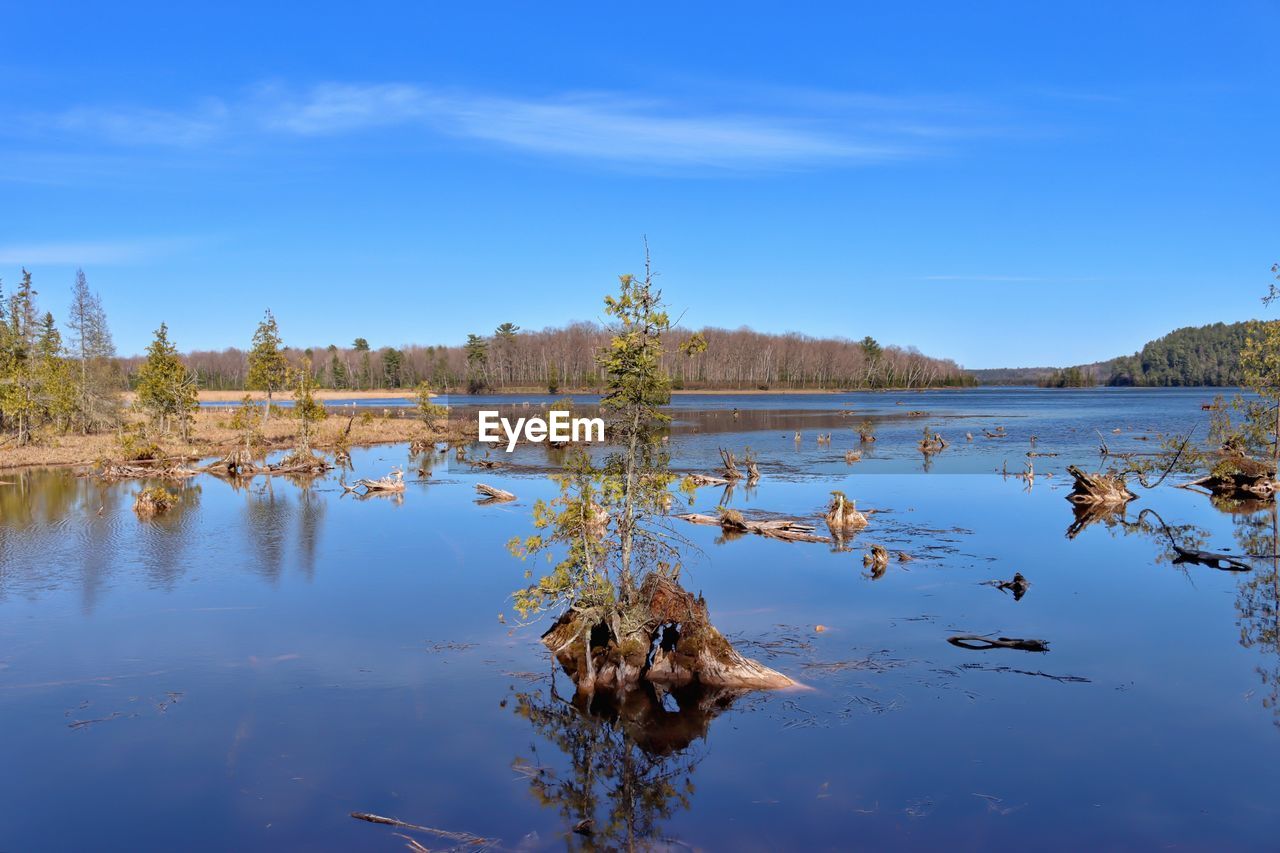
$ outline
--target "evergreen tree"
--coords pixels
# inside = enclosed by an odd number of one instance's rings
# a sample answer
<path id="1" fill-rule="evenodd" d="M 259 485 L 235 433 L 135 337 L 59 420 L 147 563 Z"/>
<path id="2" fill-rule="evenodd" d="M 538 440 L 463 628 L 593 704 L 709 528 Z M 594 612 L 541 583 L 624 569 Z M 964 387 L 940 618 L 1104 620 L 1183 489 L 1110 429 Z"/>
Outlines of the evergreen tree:
<path id="1" fill-rule="evenodd" d="M 364 390 L 371 387 L 372 373 L 370 346 L 366 338 L 358 337 L 353 341 L 353 349 L 360 354 L 360 360 L 356 383 L 356 388 Z"/>
<path id="2" fill-rule="evenodd" d="M 30 272 L 23 268 L 21 284 L 8 301 L 7 309 L 6 354 L 6 373 L 0 389 L 0 411 L 14 432 L 17 445 L 22 446 L 31 443 L 39 409 L 37 398 L 37 361 L 35 352 L 38 332 L 35 298 L 37 293 L 34 289 Z"/>
<path id="3" fill-rule="evenodd" d="M 68 328 L 70 332 L 69 350 L 76 363 L 76 419 L 78 428 L 85 433 L 107 426 L 117 420 L 119 407 L 118 390 L 119 384 L 114 364 L 115 348 L 99 296 L 89 289 L 83 270 L 78 270 L 73 290 Z"/>
<path id="4" fill-rule="evenodd" d="M 288 381 L 290 370 L 285 356 L 277 322 L 269 308 L 254 333 L 251 350 L 248 355 L 248 371 L 246 385 L 251 390 L 265 390 L 267 395 L 267 404 L 264 410 L 264 428 L 269 420 L 274 391 L 283 388 Z"/>
<path id="5" fill-rule="evenodd" d="M 198 405 L 198 392 L 195 378 L 187 369 L 179 357 L 177 350 L 168 337 L 167 325 L 163 323 L 156 331 L 154 341 L 148 346 L 146 358 L 138 372 L 137 383 L 137 405 L 151 417 L 153 425 L 166 435 L 172 423 L 177 422 L 185 438 L 189 433 L 190 420 Z"/>
<path id="6" fill-rule="evenodd" d="M 468 334 L 467 340 L 464 346 L 468 375 L 468 393 L 481 393 L 487 385 L 488 345 L 484 339 L 474 334 Z"/>
<path id="7" fill-rule="evenodd" d="M 343 389 L 347 387 L 349 382 L 345 363 L 341 360 L 336 345 L 331 344 L 327 349 L 330 355 L 329 372 L 329 379 L 330 387 L 334 389 Z"/>

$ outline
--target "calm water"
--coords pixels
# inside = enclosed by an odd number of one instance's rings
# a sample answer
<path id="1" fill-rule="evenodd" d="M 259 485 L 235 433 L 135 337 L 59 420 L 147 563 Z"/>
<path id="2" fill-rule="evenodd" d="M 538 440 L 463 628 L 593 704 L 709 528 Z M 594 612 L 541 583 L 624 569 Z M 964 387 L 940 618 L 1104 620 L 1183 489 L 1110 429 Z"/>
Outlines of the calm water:
<path id="1" fill-rule="evenodd" d="M 1205 390 L 978 391 L 915 394 L 677 397 L 670 445 L 676 468 L 714 471 L 717 446 L 756 449 L 765 477 L 753 490 L 700 489 L 693 508 L 710 512 L 718 504 L 815 518 L 835 487 L 881 512 L 847 550 L 749 537 L 723 543 L 716 528 L 678 526 L 691 541 L 684 581 L 707 596 L 715 623 L 747 652 L 805 683 L 809 690 L 733 697 L 675 697 L 618 715 L 585 713 L 568 702 L 573 688 L 551 668 L 533 627 L 498 622 L 525 568 L 505 551 L 509 537 L 528 533 L 532 500 L 554 493 L 545 475 L 559 456 L 541 447 L 522 447 L 504 470 L 476 472 L 445 457 L 411 459 L 402 445 L 357 452 L 356 476 L 429 468 L 400 500 L 344 498 L 335 475 L 304 486 L 278 478 L 238 489 L 207 476 L 189 482 L 172 514 L 143 523 L 130 510 L 137 484 L 105 485 L 57 471 L 0 474 L 0 850 L 404 849 L 403 831 L 435 850 L 459 841 L 352 820 L 353 810 L 498 840 L 496 850 L 616 847 L 630 834 L 651 846 L 725 850 L 945 847 L 949 849 L 1273 849 L 1280 822 L 1280 580 L 1270 559 L 1244 575 L 1173 562 L 1153 509 L 1179 543 L 1233 553 L 1275 553 L 1271 512 L 1227 514 L 1196 494 L 1166 486 L 1143 492 L 1124 517 L 1079 527 L 1067 501 L 1066 463 L 1098 464 L 1099 432 L 1113 449 L 1146 451 L 1155 432 L 1203 428 Z M 946 643 L 954 633 L 1047 639 L 1050 652 L 968 651 Z M 860 562 L 871 542 L 914 556 L 873 579 Z M 852 466 L 842 459 L 862 418 L 871 417 L 879 440 Z M 926 468 L 914 444 L 926 424 L 954 442 Z M 487 482 L 519 494 L 515 504 L 476 506 L 473 484 Z M 1021 601 L 982 583 L 1018 571 L 1033 583 Z M 1038 453 L 1034 486 L 996 472 L 1021 470 L 1033 434 Z M 594 836 L 571 831 L 589 813 Z M 526 408 L 509 398 L 466 402 Z"/>

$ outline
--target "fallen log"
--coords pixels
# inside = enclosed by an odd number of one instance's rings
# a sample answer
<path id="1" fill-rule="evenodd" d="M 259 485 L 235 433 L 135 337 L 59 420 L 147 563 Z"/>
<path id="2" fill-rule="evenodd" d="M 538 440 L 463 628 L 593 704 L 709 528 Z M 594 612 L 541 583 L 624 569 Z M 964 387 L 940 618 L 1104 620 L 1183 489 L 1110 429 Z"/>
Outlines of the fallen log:
<path id="1" fill-rule="evenodd" d="M 344 493 L 353 493 L 367 495 L 373 493 L 399 493 L 405 491 L 405 486 L 402 469 L 396 468 L 388 476 L 377 479 L 361 479 L 352 484 L 343 484 Z M 361 488 L 365 489 L 363 493 L 359 492 Z"/>
<path id="2" fill-rule="evenodd" d="M 414 824 L 393 818 L 389 818 L 370 813 L 356 812 L 351 812 L 349 817 L 371 823 L 409 829 L 435 835 L 439 837 L 476 846 L 494 844 L 497 840 L 484 838 L 470 833 L 445 830 Z"/>
<path id="3" fill-rule="evenodd" d="M 1004 592 L 1012 592 L 1015 601 L 1020 600 L 1026 593 L 1031 583 L 1019 572 L 1015 572 L 1014 577 L 1010 580 L 1006 581 L 1002 580 L 992 580 L 983 582 L 984 585 L 992 586 Z"/>
<path id="4" fill-rule="evenodd" d="M 789 542 L 831 542 L 830 538 L 813 534 L 814 527 L 793 520 L 781 519 L 759 521 L 746 519 L 738 511 L 725 509 L 717 516 L 695 513 L 682 514 L 674 517 L 695 524 L 718 526 L 727 533 L 752 533 Z"/>
<path id="5" fill-rule="evenodd" d="M 477 483 L 475 487 L 476 491 L 488 498 L 482 503 L 501 502 L 507 502 L 516 500 L 517 496 L 513 493 L 481 483 Z"/>
<path id="6" fill-rule="evenodd" d="M 722 486 L 727 485 L 731 482 L 724 478 L 701 474 L 691 473 L 685 476 L 686 481 L 696 487 L 705 486 Z"/>
<path id="7" fill-rule="evenodd" d="M 948 642 L 954 646 L 971 650 L 986 650 L 998 648 L 1005 648 L 1033 652 L 1048 653 L 1048 641 L 1037 639 L 1009 638 L 1001 637 L 993 638 L 985 636 L 971 635 L 957 635 L 948 638 Z"/>

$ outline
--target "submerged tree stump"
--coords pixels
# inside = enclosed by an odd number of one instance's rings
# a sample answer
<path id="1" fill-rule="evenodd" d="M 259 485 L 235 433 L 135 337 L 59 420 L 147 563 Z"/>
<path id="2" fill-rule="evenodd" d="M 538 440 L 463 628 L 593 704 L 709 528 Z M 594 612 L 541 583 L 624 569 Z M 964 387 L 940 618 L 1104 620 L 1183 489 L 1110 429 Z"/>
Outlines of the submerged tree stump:
<path id="1" fill-rule="evenodd" d="M 1138 496 L 1127 488 L 1123 474 L 1090 474 L 1073 465 L 1069 465 L 1067 470 L 1074 479 L 1073 489 L 1066 499 L 1079 506 L 1104 507 L 1120 508 Z"/>
<path id="2" fill-rule="evenodd" d="M 834 535 L 839 536 L 865 528 L 868 522 L 866 516 L 855 508 L 855 502 L 848 499 L 841 491 L 832 491 L 832 500 L 825 515 L 825 520 Z"/>
<path id="3" fill-rule="evenodd" d="M 587 605 L 574 607 L 561 616 L 541 638 L 582 693 L 603 690 L 624 692 L 644 680 L 655 684 L 674 685 L 694 684 L 729 689 L 776 689 L 795 686 L 794 680 L 738 653 L 709 620 L 705 600 L 686 591 L 673 578 L 655 572 L 646 578 L 630 603 L 609 608 Z"/>
<path id="4" fill-rule="evenodd" d="M 1216 497 L 1270 501 L 1274 499 L 1280 486 L 1276 479 L 1276 470 L 1268 463 L 1236 453 L 1228 455 L 1219 461 L 1207 475 L 1184 485 L 1184 487 L 1197 487 L 1204 488 Z"/>

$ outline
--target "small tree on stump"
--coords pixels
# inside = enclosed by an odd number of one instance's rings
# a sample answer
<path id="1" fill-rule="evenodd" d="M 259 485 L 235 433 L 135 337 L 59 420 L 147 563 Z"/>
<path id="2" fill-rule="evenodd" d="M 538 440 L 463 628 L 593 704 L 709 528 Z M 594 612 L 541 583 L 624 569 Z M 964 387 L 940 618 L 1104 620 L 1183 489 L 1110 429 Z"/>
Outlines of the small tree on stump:
<path id="1" fill-rule="evenodd" d="M 534 524 L 540 533 L 510 545 L 518 557 L 563 555 L 551 572 L 514 596 L 516 610 L 526 619 L 553 608 L 566 608 L 542 639 L 584 693 L 603 688 L 625 693 L 641 680 L 746 688 L 787 686 L 793 683 L 782 675 L 741 657 L 708 621 L 705 602 L 679 587 L 679 554 L 669 534 L 659 528 L 671 499 L 672 476 L 660 438 L 669 418 L 661 408 L 670 401 L 669 378 L 662 364 L 664 335 L 671 326 L 646 259 L 646 277 L 621 276 L 618 293 L 605 299 L 605 311 L 613 320 L 610 340 L 597 359 L 608 384 L 600 407 L 611 416 L 607 433 L 615 450 L 597 467 L 585 452 L 576 453 L 560 478 L 561 497 L 535 505 Z"/>
<path id="2" fill-rule="evenodd" d="M 327 417 L 327 412 L 323 404 L 314 398 L 315 381 L 308 362 L 304 359 L 294 373 L 294 404 L 293 415 L 299 419 L 299 434 L 298 453 L 309 456 L 311 436 L 316 424 Z"/>

